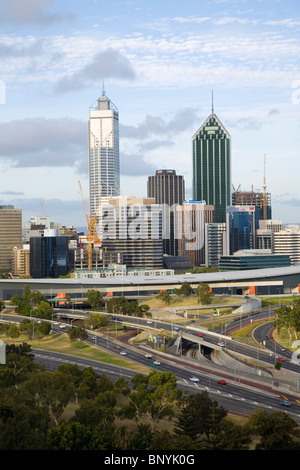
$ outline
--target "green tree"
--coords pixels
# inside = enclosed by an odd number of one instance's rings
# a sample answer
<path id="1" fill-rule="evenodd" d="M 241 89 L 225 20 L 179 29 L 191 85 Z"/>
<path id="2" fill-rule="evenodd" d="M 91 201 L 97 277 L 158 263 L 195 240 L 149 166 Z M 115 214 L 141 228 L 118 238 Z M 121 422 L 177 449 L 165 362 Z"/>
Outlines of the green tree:
<path id="1" fill-rule="evenodd" d="M 265 410 L 257 410 L 248 418 L 248 424 L 253 434 L 260 437 L 259 443 L 255 446 L 257 450 L 284 450 L 295 449 L 299 450 L 300 447 L 298 442 L 299 436 L 299 432 L 297 429 L 297 423 L 286 413 L 282 411 L 270 413 Z"/>
<path id="2" fill-rule="evenodd" d="M 103 297 L 103 295 L 98 291 L 93 289 L 89 289 L 86 294 L 87 301 L 90 306 L 91 306 L 92 310 L 96 310 L 102 308 L 100 307 L 104 307 L 105 303 Z"/>
<path id="3" fill-rule="evenodd" d="M 35 399 L 37 406 L 47 408 L 56 425 L 58 425 L 58 419 L 62 414 L 72 395 L 73 390 L 68 377 L 57 371 L 53 372 L 45 371 L 41 371 L 33 375 L 31 379 L 27 381 L 24 387 Z"/>
<path id="4" fill-rule="evenodd" d="M 69 328 L 68 333 L 70 340 L 73 341 L 77 342 L 78 341 L 82 341 L 88 338 L 88 334 L 84 328 L 76 326 L 73 326 Z"/>
<path id="5" fill-rule="evenodd" d="M 186 296 L 189 297 L 192 295 L 193 291 L 193 290 L 190 284 L 186 281 L 184 281 L 181 286 L 180 291 L 182 296 Z"/>
<path id="6" fill-rule="evenodd" d="M 203 305 L 208 305 L 212 303 L 212 299 L 213 295 L 212 291 L 210 289 L 209 285 L 204 283 L 200 283 L 197 288 L 196 291 L 196 295 L 198 299 L 198 303 L 202 304 Z"/>
<path id="7" fill-rule="evenodd" d="M 172 302 L 172 298 L 170 292 L 167 290 L 163 290 L 157 294 L 156 298 L 164 302 L 165 304 L 170 305 Z"/>
<path id="8" fill-rule="evenodd" d="M 84 323 L 87 328 L 96 330 L 97 329 L 107 326 L 108 322 L 107 317 L 98 313 L 91 313 L 84 318 Z"/>
<path id="9" fill-rule="evenodd" d="M 36 305 L 34 317 L 41 318 L 51 320 L 54 312 L 53 308 L 49 303 L 45 301 L 42 301 Z"/>

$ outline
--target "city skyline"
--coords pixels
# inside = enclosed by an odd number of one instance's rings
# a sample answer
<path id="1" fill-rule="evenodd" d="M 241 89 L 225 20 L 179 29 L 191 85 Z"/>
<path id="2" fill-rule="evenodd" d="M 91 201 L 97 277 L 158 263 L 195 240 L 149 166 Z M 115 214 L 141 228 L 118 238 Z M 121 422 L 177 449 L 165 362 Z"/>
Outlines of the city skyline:
<path id="1" fill-rule="evenodd" d="M 101 94 L 103 83 L 108 96 L 118 107 L 120 115 L 120 153 L 121 195 L 145 197 L 147 193 L 147 178 L 160 169 L 173 169 L 185 178 L 187 200 L 192 196 L 192 136 L 210 113 L 212 89 L 214 93 L 214 110 L 232 137 L 232 184 L 244 190 L 262 190 L 264 174 L 264 155 L 266 155 L 266 176 L 267 190 L 272 195 L 272 217 L 286 223 L 300 223 L 300 216 L 297 212 L 300 202 L 299 187 L 297 177 L 299 172 L 300 78 L 299 62 L 300 42 L 299 38 L 300 6 L 296 0 L 281 1 L 209 0 L 200 3 L 192 0 L 185 3 L 132 1 L 124 3 L 113 1 L 106 5 L 95 0 L 77 4 L 65 4 L 55 1 L 32 0 L 23 5 L 13 0 L 0 2 L 1 23 L 0 50 L 1 64 L 0 83 L 0 166 L 2 177 L 0 204 L 12 204 L 23 212 L 23 223 L 41 212 L 40 201 L 44 202 L 44 211 L 53 221 L 69 225 L 86 226 L 85 216 L 77 181 L 81 180 L 86 201 L 89 195 L 88 178 L 88 130 L 89 108 Z"/>

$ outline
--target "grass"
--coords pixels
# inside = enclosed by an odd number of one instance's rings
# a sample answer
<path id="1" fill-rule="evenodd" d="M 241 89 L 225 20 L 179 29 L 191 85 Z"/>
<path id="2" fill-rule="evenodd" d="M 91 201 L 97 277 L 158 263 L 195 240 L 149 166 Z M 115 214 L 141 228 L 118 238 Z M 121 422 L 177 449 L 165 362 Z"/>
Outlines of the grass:
<path id="1" fill-rule="evenodd" d="M 20 344 L 24 342 L 30 344 L 33 349 L 37 349 L 62 353 L 62 354 L 71 355 L 105 363 L 113 364 L 119 367 L 129 368 L 137 371 L 138 372 L 142 372 L 149 373 L 149 368 L 130 361 L 130 360 L 113 353 L 109 353 L 105 350 L 100 349 L 85 343 L 79 343 L 71 342 L 68 336 L 64 334 L 55 333 L 38 340 L 29 340 L 25 334 L 21 334 L 19 338 L 15 339 L 8 338 L 4 335 L 0 336 L 3 341 L 8 344 Z"/>

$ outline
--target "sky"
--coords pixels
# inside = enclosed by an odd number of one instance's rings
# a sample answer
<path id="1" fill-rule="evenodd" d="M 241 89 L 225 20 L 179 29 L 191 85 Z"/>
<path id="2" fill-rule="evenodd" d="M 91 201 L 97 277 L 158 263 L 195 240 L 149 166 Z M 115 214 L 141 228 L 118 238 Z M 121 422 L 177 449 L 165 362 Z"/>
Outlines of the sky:
<path id="1" fill-rule="evenodd" d="M 233 189 L 263 191 L 264 178 L 272 199 L 272 219 L 281 219 L 284 224 L 300 224 L 300 2 L 296 0 L 135 0 L 128 1 L 76 0 L 0 0 L 0 204 L 11 204 L 22 211 L 23 223 L 42 213 L 61 225 L 81 227 L 86 225 L 85 211 L 78 181 L 81 185 L 84 200 L 88 208 L 88 128 L 89 110 L 103 90 L 120 112 L 120 133 L 121 195 L 147 197 L 147 179 L 159 169 L 175 169 L 177 174 L 184 175 L 187 199 L 192 198 L 192 137 L 211 113 L 213 91 L 214 111 L 231 136 L 232 146 L 231 172 Z"/>

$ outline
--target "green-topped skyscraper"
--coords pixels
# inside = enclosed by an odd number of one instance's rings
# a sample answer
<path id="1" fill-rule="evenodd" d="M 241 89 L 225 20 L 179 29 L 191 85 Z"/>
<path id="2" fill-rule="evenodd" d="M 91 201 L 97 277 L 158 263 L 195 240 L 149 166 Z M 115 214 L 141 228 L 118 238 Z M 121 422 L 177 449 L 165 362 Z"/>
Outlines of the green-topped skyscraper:
<path id="1" fill-rule="evenodd" d="M 231 139 L 230 135 L 217 116 L 214 112 L 213 99 L 212 100 L 212 112 L 194 135 L 192 139 L 193 143 L 193 200 L 204 201 L 209 205 L 214 205 L 214 222 L 221 223 L 226 222 L 226 207 L 231 206 Z"/>

